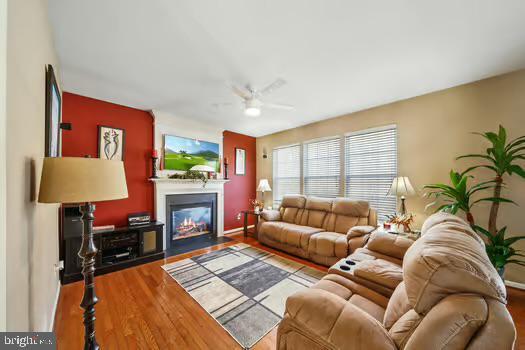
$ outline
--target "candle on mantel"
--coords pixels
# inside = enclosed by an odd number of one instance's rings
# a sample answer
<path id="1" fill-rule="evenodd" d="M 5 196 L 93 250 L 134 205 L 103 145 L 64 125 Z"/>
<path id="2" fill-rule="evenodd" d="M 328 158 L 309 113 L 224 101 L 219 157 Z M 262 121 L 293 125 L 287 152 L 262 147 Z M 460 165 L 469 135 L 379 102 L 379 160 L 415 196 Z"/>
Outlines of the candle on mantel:
<path id="1" fill-rule="evenodd" d="M 228 165 L 228 159 L 226 156 L 224 159 L 224 164 Z"/>
<path id="2" fill-rule="evenodd" d="M 152 158 L 158 158 L 158 151 L 155 149 L 153 149 L 152 154 Z"/>

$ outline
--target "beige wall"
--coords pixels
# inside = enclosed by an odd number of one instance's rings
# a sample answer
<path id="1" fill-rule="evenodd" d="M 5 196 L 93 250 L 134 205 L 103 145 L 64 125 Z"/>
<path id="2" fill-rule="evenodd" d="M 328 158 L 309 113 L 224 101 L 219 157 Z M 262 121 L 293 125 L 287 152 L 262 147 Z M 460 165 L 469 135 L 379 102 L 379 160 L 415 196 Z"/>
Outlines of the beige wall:
<path id="1" fill-rule="evenodd" d="M 6 224 L 5 220 L 6 216 L 6 157 L 6 75 L 7 55 L 6 50 L 7 28 L 7 0 L 0 0 L 0 332 L 6 330 Z"/>
<path id="2" fill-rule="evenodd" d="M 50 64 L 57 68 L 57 61 L 47 14 L 47 0 L 8 0 L 7 75 L 7 222 L 7 329 L 11 331 L 49 330 L 51 326 L 53 309 L 59 287 L 57 274 L 53 268 L 58 259 L 58 206 L 39 204 L 35 201 L 44 154 L 45 132 L 45 65 Z"/>
<path id="3" fill-rule="evenodd" d="M 464 169 L 468 163 L 464 161 L 455 161 L 455 157 L 462 154 L 485 151 L 485 144 L 480 137 L 469 134 L 470 132 L 496 130 L 499 124 L 505 125 L 511 138 L 525 135 L 525 72 L 523 71 L 477 82 L 331 119 L 262 137 L 257 139 L 257 169 L 258 179 L 265 178 L 272 179 L 272 149 L 277 146 L 295 143 L 316 138 L 343 134 L 349 132 L 396 123 L 398 130 L 398 155 L 399 175 L 409 176 L 414 185 L 420 189 L 424 184 L 438 182 L 447 182 L 450 169 Z M 525 180 L 514 177 L 508 181 L 508 187 L 513 191 L 506 191 L 506 196 L 520 203 L 521 207 L 506 205 L 500 210 L 499 226 L 507 225 L 514 235 L 525 235 L 525 222 L 523 216 L 525 209 Z M 417 214 L 417 227 L 430 214 L 423 211 L 428 201 L 421 198 L 410 198 L 407 205 L 409 210 Z M 506 278 L 513 281 L 525 283 L 525 268 L 512 266 L 507 269 Z M 475 212 L 477 220 L 486 226 L 488 211 L 488 204 Z M 263 150 L 267 151 L 269 158 L 262 159 Z M 525 250 L 525 242 L 521 242 L 520 248 Z M 272 200 L 269 193 L 266 201 Z M 479 171 L 480 177 L 485 173 Z"/>

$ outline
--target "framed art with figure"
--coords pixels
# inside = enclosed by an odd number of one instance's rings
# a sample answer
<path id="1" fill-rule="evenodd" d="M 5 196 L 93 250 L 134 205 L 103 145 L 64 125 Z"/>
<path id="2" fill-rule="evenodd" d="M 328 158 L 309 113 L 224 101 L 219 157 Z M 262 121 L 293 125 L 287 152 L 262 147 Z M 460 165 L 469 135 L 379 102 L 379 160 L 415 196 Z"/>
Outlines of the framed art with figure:
<path id="1" fill-rule="evenodd" d="M 56 79 L 52 65 L 48 65 L 46 72 L 46 98 L 45 121 L 45 157 L 61 157 L 60 144 L 60 136 L 61 110 L 62 104 L 60 91 Z"/>
<path id="2" fill-rule="evenodd" d="M 106 126 L 98 125 L 98 157 L 103 159 L 124 161 L 125 131 L 124 129 L 123 129 Z"/>

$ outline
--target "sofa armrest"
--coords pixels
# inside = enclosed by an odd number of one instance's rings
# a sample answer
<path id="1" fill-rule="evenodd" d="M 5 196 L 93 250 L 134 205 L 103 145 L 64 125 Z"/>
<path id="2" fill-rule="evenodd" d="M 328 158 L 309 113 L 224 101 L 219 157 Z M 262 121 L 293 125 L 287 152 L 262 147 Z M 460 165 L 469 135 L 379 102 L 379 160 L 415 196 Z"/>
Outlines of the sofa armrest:
<path id="1" fill-rule="evenodd" d="M 394 234 L 389 233 L 382 231 L 374 231 L 371 235 L 366 246 L 367 249 L 392 257 L 403 260 L 405 254 L 407 250 L 414 242 L 413 240 Z"/>
<path id="2" fill-rule="evenodd" d="M 280 211 L 276 210 L 263 210 L 261 214 L 262 219 L 263 219 L 266 221 L 279 221 L 281 220 L 281 216 Z"/>
<path id="3" fill-rule="evenodd" d="M 287 299 L 285 316 L 278 329 L 278 349 L 299 349 L 306 345 L 316 344 L 318 349 L 385 349 L 392 350 L 397 348 L 384 326 L 367 313 L 339 296 L 323 290 L 315 289 L 307 289 L 294 294 Z"/>
<path id="4" fill-rule="evenodd" d="M 347 233 L 347 239 L 350 240 L 350 239 L 356 237 L 360 237 L 371 233 L 377 228 L 373 226 L 355 226 L 351 228 L 350 228 Z"/>

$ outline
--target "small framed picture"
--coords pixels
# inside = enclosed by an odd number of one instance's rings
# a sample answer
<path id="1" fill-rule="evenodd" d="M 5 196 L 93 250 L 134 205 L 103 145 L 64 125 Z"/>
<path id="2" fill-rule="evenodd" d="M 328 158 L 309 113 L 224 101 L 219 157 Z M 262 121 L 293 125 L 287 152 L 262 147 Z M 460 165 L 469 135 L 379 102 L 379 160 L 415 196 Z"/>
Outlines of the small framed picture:
<path id="1" fill-rule="evenodd" d="M 45 130 L 45 157 L 61 157 L 60 146 L 60 134 L 61 112 L 61 95 L 56 80 L 52 65 L 48 65 L 46 73 L 46 89 Z"/>
<path id="2" fill-rule="evenodd" d="M 103 159 L 124 161 L 125 131 L 125 130 L 118 128 L 98 125 L 98 157 Z"/>
<path id="3" fill-rule="evenodd" d="M 246 151 L 243 149 L 239 148 L 235 148 L 235 174 L 238 175 L 245 175 L 246 173 Z"/>

